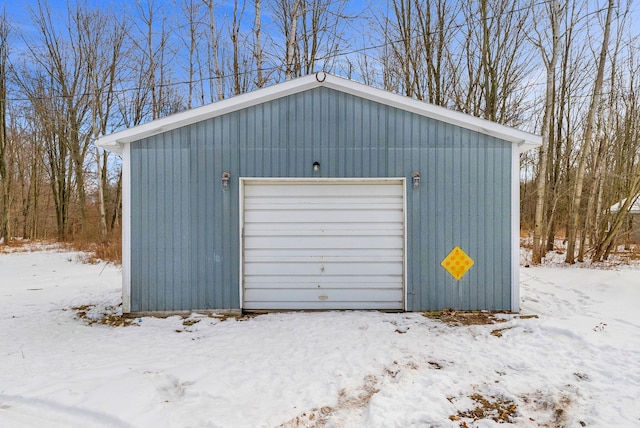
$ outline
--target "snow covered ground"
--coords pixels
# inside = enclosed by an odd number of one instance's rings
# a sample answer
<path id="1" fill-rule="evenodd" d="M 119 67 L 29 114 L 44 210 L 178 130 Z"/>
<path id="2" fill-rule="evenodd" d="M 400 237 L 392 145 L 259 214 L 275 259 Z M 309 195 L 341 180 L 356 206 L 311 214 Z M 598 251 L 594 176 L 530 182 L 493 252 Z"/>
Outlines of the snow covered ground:
<path id="1" fill-rule="evenodd" d="M 522 315 L 538 315 L 538 319 L 499 314 L 506 322 L 483 325 L 450 325 L 418 313 L 392 314 L 372 312 L 276 313 L 238 320 L 202 316 L 134 319 L 131 326 L 114 326 L 90 322 L 104 318 L 119 323 L 120 271 L 114 266 L 80 264 L 81 254 L 49 251 L 0 254 L 0 427 L 473 427 L 509 426 L 526 427 L 640 427 L 640 325 L 640 268 L 621 267 L 604 270 L 551 267 L 522 268 Z"/>

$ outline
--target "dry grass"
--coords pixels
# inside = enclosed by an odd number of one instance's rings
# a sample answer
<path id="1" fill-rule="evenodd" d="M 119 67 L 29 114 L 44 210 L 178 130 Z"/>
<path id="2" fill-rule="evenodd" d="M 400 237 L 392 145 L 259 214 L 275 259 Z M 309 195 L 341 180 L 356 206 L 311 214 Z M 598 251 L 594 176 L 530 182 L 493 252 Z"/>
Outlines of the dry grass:
<path id="1" fill-rule="evenodd" d="M 15 249 L 24 248 L 31 241 L 20 239 L 15 239 L 5 243 L 7 244 L 0 245 L 0 248 L 11 248 Z"/>
<path id="2" fill-rule="evenodd" d="M 45 249 L 60 248 L 61 245 L 51 240 L 42 240 L 34 241 L 26 239 L 15 238 L 7 243 L 0 244 L 0 253 L 9 253 L 28 252 L 39 251 Z"/>
<path id="3" fill-rule="evenodd" d="M 84 255 L 80 257 L 79 261 L 91 264 L 95 264 L 103 261 L 107 261 L 116 264 L 122 264 L 122 255 L 121 234 L 118 230 L 108 236 L 107 240 L 103 242 L 87 240 L 75 240 L 68 243 L 70 249 L 84 253 Z"/>
<path id="4" fill-rule="evenodd" d="M 460 427 L 468 427 L 467 422 L 461 419 L 466 419 L 474 422 L 484 419 L 491 419 L 496 422 L 501 423 L 510 423 L 516 415 L 517 405 L 513 401 L 494 396 L 486 397 L 477 393 L 470 396 L 477 406 L 472 409 L 464 411 L 459 411 L 456 415 L 452 415 L 448 418 L 453 421 L 460 421 Z M 453 397 L 448 400 L 453 402 Z"/>
<path id="5" fill-rule="evenodd" d="M 502 332 L 511 328 L 512 327 L 506 327 L 508 328 L 495 329 L 491 332 L 491 336 L 492 335 L 496 337 L 502 337 Z"/>
<path id="6" fill-rule="evenodd" d="M 139 325 L 135 319 L 124 317 L 116 307 L 111 306 L 107 307 L 102 311 L 96 312 L 96 305 L 83 305 L 79 306 L 73 307 L 71 309 L 77 312 L 76 318 L 82 320 L 89 326 L 96 324 L 101 325 L 105 325 L 113 327 L 122 327 L 126 326 Z"/>
<path id="7" fill-rule="evenodd" d="M 256 317 L 262 314 L 252 313 L 235 312 L 221 313 L 210 312 L 205 315 L 208 317 L 217 319 L 221 321 L 225 321 L 229 319 L 233 319 L 237 321 L 245 321 Z"/>
<path id="8" fill-rule="evenodd" d="M 496 317 L 495 314 L 504 312 L 472 311 L 455 311 L 451 309 L 444 309 L 441 311 L 431 311 L 423 313 L 425 317 L 439 320 L 450 325 L 482 325 L 499 323 L 507 321 Z"/>
<path id="9" fill-rule="evenodd" d="M 28 252 L 47 250 L 70 251 L 76 251 L 81 253 L 77 258 L 78 261 L 83 263 L 96 264 L 105 261 L 120 265 L 122 262 L 121 230 L 113 230 L 108 236 L 106 241 L 102 242 L 99 238 L 94 239 L 90 236 L 84 239 L 76 237 L 66 242 L 60 242 L 53 240 L 34 240 L 18 238 L 14 238 L 10 241 L 6 243 L 0 244 L 0 254 L 5 253 Z"/>

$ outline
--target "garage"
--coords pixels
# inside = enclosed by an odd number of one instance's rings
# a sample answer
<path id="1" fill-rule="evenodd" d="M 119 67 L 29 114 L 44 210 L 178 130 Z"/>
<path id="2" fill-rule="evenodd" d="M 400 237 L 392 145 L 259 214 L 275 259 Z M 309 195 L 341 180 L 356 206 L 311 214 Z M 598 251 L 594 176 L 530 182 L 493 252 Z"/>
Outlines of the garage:
<path id="1" fill-rule="evenodd" d="M 405 256 L 405 225 L 404 179 L 322 179 L 286 180 L 242 179 L 242 284 L 243 310 L 318 309 L 367 309 L 404 310 Z"/>
<path id="2" fill-rule="evenodd" d="M 360 309 L 418 311 L 452 308 L 456 310 L 519 310 L 519 176 L 520 154 L 541 144 L 539 136 L 321 72 L 264 88 L 101 137 L 97 144 L 122 156 L 123 313 L 162 315 L 200 311 L 322 310 Z"/>

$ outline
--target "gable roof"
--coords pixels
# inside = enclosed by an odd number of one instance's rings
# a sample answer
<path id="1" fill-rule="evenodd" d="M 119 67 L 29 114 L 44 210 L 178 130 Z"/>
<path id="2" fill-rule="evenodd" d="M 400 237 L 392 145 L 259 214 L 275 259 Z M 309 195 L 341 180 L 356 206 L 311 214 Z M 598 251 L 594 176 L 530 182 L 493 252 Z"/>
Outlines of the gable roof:
<path id="1" fill-rule="evenodd" d="M 635 199 L 629 208 L 629 213 L 632 214 L 636 214 L 640 213 L 640 194 L 639 194 L 634 197 Z M 625 203 L 627 199 L 627 198 L 622 199 L 622 200 L 615 204 L 610 207 L 610 212 L 612 213 L 618 213 Z"/>
<path id="2" fill-rule="evenodd" d="M 105 149 L 121 154 L 125 144 L 214 117 L 322 86 L 393 107 L 498 138 L 514 143 L 519 151 L 523 152 L 541 145 L 540 136 L 465 114 L 396 94 L 322 72 L 313 74 L 240 95 L 179 113 L 107 135 L 99 138 L 95 143 Z"/>

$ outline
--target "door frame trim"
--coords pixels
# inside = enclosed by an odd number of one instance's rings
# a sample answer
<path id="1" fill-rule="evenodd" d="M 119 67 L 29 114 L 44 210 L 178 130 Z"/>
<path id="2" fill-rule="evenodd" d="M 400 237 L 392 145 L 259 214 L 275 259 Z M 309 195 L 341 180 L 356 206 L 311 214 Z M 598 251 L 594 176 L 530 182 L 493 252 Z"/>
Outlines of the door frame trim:
<path id="1" fill-rule="evenodd" d="M 406 177 L 372 178 L 299 178 L 293 177 L 289 178 L 271 177 L 239 177 L 239 276 L 239 295 L 240 311 L 244 310 L 244 210 L 245 186 L 258 183 L 277 184 L 292 184 L 296 183 L 309 184 L 377 184 L 395 183 L 402 185 L 402 197 L 403 223 L 402 227 L 403 239 L 402 284 L 403 294 L 402 310 L 407 311 L 408 304 L 407 265 L 407 196 Z"/>

